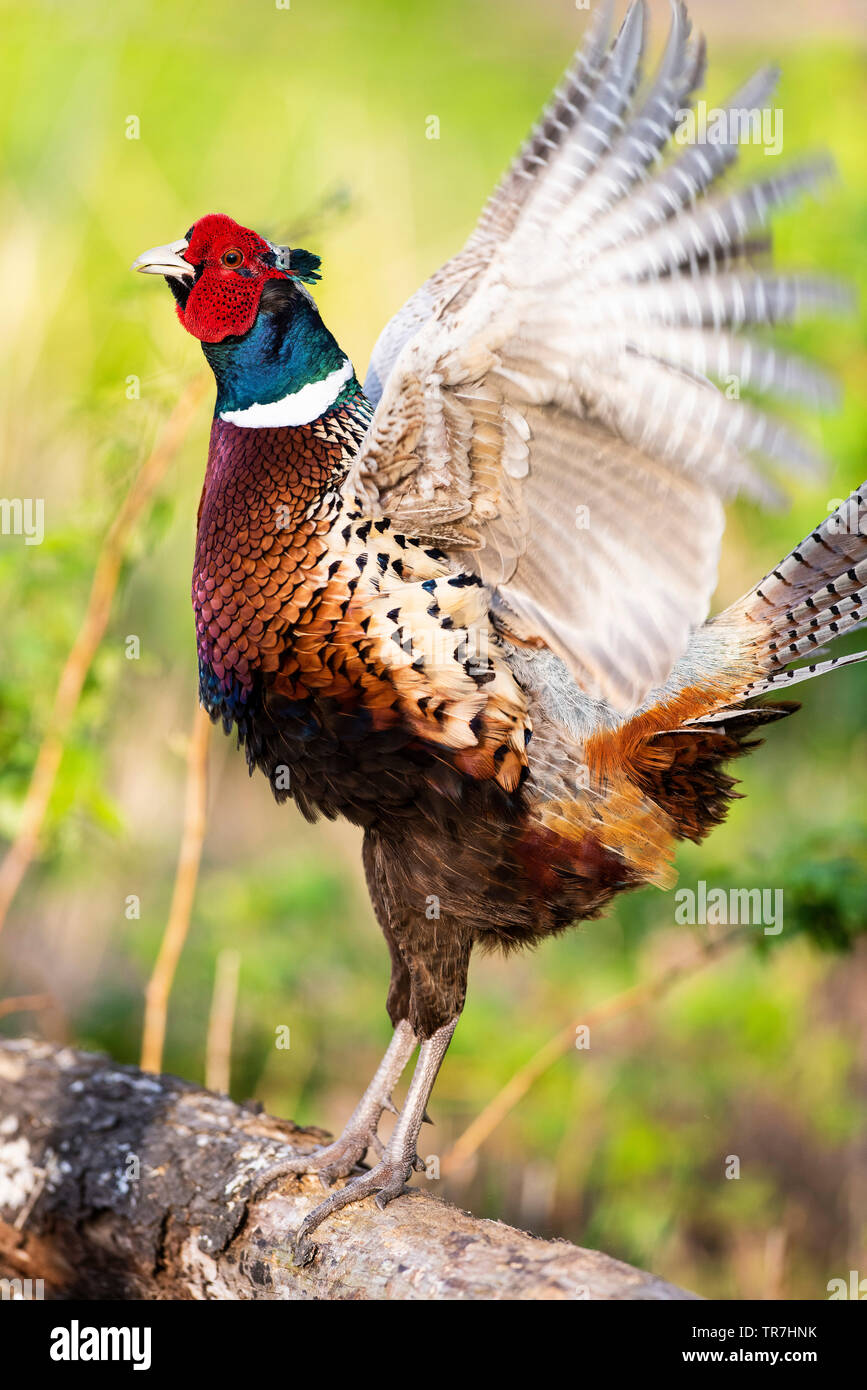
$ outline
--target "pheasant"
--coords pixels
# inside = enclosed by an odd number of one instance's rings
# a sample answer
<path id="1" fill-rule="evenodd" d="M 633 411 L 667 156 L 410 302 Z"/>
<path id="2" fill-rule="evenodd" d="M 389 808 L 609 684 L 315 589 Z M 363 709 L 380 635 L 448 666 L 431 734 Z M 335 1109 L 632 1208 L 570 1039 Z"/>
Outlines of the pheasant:
<path id="1" fill-rule="evenodd" d="M 330 1213 L 371 1194 L 382 1207 L 405 1189 L 435 1079 L 463 1008 L 472 949 L 514 949 L 599 915 L 616 894 L 648 884 L 670 886 L 675 843 L 700 840 L 726 815 L 734 783 L 724 766 L 756 745 L 754 730 L 799 708 L 778 692 L 867 654 L 822 657 L 819 649 L 860 622 L 867 586 L 867 493 L 858 490 L 741 599 L 709 620 L 726 500 L 737 492 L 774 504 L 783 468 L 811 469 L 814 453 L 784 422 L 729 389 L 823 404 L 831 388 L 819 369 L 741 331 L 840 308 L 848 297 L 832 281 L 771 272 L 766 225 L 774 208 L 820 184 L 829 166 L 817 159 L 733 190 L 719 183 L 738 157 L 738 112 L 767 108 L 776 73 L 761 70 L 726 107 L 731 137 L 702 145 L 674 138 L 706 65 L 683 4 L 673 0 L 669 37 L 652 79 L 642 80 L 646 6 L 637 0 L 612 40 L 612 4 L 604 3 L 557 92 L 488 203 L 463 249 L 432 275 L 388 324 L 375 346 L 364 386 L 317 311 L 309 286 L 321 275 L 316 254 L 275 244 L 222 214 L 202 216 L 179 241 L 143 253 L 132 268 L 166 278 L 182 326 L 200 340 L 218 388 L 198 524 L 192 587 L 202 702 L 269 780 L 278 803 L 291 798 L 307 818 L 342 816 L 363 828 L 363 860 L 372 903 L 390 953 L 392 1042 L 340 1139 L 267 1175 L 318 1171 L 326 1185 L 349 1175 L 372 1148 L 378 1160 L 323 1200 L 298 1231 L 297 1259 L 313 1257 L 311 1234 Z M 392 1091 L 417 1047 L 417 1065 L 387 1146 L 376 1132 Z"/>

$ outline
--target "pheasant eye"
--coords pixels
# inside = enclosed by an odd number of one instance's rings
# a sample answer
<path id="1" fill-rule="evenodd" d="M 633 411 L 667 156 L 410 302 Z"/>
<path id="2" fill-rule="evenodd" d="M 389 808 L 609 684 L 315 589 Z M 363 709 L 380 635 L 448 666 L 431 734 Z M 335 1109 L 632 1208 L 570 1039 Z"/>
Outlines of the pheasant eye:
<path id="1" fill-rule="evenodd" d="M 241 265 L 244 259 L 243 253 L 238 248 L 232 248 L 227 250 L 222 254 L 221 261 L 223 265 L 229 268 L 235 268 Z"/>

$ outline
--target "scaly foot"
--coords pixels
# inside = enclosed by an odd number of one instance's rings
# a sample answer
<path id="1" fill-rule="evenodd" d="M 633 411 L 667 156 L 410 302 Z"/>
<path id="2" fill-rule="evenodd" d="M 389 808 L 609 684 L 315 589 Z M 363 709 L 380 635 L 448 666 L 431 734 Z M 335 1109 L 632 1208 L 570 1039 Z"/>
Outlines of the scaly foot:
<path id="1" fill-rule="evenodd" d="M 309 1153 L 277 1162 L 256 1177 L 251 1193 L 253 1197 L 260 1195 L 283 1177 L 317 1173 L 324 1187 L 330 1187 L 337 1178 L 346 1176 L 361 1163 L 369 1149 L 374 1149 L 380 1156 L 383 1152 L 383 1146 L 375 1130 L 353 1127 L 349 1124 L 338 1139 Z"/>
<path id="2" fill-rule="evenodd" d="M 406 1020 L 397 1024 L 392 1039 L 375 1075 L 339 1138 L 319 1149 L 277 1163 L 258 1176 L 251 1195 L 256 1197 L 283 1177 L 317 1172 L 324 1186 L 330 1186 L 336 1179 L 347 1175 L 359 1164 L 370 1148 L 382 1157 L 383 1146 L 377 1135 L 377 1126 L 384 1109 L 397 1113 L 391 1098 L 391 1090 L 398 1081 L 418 1041 Z"/>
<path id="3" fill-rule="evenodd" d="M 310 1234 L 329 1216 L 347 1206 L 372 1195 L 380 1209 L 404 1192 L 406 1182 L 414 1168 L 424 1172 L 424 1165 L 417 1155 L 416 1146 L 421 1125 L 426 1117 L 426 1105 L 439 1069 L 457 1023 L 456 1017 L 421 1043 L 418 1060 L 404 1105 L 386 1149 L 381 1153 L 380 1160 L 371 1170 L 355 1178 L 316 1207 L 303 1221 L 295 1240 L 295 1261 L 302 1266 L 315 1258 L 317 1247 L 309 1239 Z"/>
<path id="4" fill-rule="evenodd" d="M 298 1231 L 294 1245 L 295 1263 L 303 1267 L 314 1259 L 319 1247 L 307 1237 L 321 1222 L 340 1209 L 372 1195 L 381 1211 L 393 1199 L 403 1194 L 407 1181 L 413 1170 L 424 1171 L 425 1164 L 416 1155 L 414 1141 L 410 1152 L 401 1145 L 393 1147 L 392 1143 L 382 1152 L 380 1160 L 371 1170 L 352 1179 L 345 1187 L 329 1196 L 307 1216 Z"/>

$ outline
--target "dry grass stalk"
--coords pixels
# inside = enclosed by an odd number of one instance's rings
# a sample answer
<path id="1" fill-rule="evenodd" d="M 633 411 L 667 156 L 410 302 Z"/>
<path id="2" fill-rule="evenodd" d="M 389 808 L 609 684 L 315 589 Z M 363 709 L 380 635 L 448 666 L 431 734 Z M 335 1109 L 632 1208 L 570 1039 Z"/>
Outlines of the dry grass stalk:
<path id="1" fill-rule="evenodd" d="M 57 1002 L 52 994 L 44 993 L 35 993 L 30 995 L 8 996 L 0 1000 L 0 1018 L 19 1012 L 32 1012 L 36 1013 L 57 1007 Z"/>
<path id="2" fill-rule="evenodd" d="M 214 989 L 208 1028 L 206 1050 L 205 1085 L 207 1089 L 223 1094 L 230 1094 L 231 1060 L 231 1051 L 240 966 L 240 952 L 230 947 L 220 951 L 217 957 Z"/>
<path id="3" fill-rule="evenodd" d="M 207 754 L 211 723 L 206 711 L 198 706 L 188 748 L 183 832 L 169 916 L 155 965 L 145 993 L 145 1010 L 141 1062 L 142 1071 L 161 1072 L 168 1003 L 178 963 L 188 931 L 197 881 L 206 824 L 207 774 Z"/>

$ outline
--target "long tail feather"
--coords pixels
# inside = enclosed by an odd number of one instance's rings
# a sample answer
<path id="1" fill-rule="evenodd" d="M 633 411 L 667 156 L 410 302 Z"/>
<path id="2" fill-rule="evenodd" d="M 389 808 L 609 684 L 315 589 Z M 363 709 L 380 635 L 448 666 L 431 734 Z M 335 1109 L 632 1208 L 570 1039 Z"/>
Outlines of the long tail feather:
<path id="1" fill-rule="evenodd" d="M 867 651 L 809 661 L 808 665 L 796 665 L 803 656 L 824 656 L 820 649 L 844 634 L 859 630 L 867 618 L 867 485 L 866 481 L 777 565 L 757 586 L 720 616 L 719 623 L 744 621 L 755 631 L 750 646 L 765 674 L 745 683 L 735 699 L 724 708 L 696 721 L 703 724 L 730 719 L 732 706 L 824 674 L 833 669 L 867 660 Z"/>

